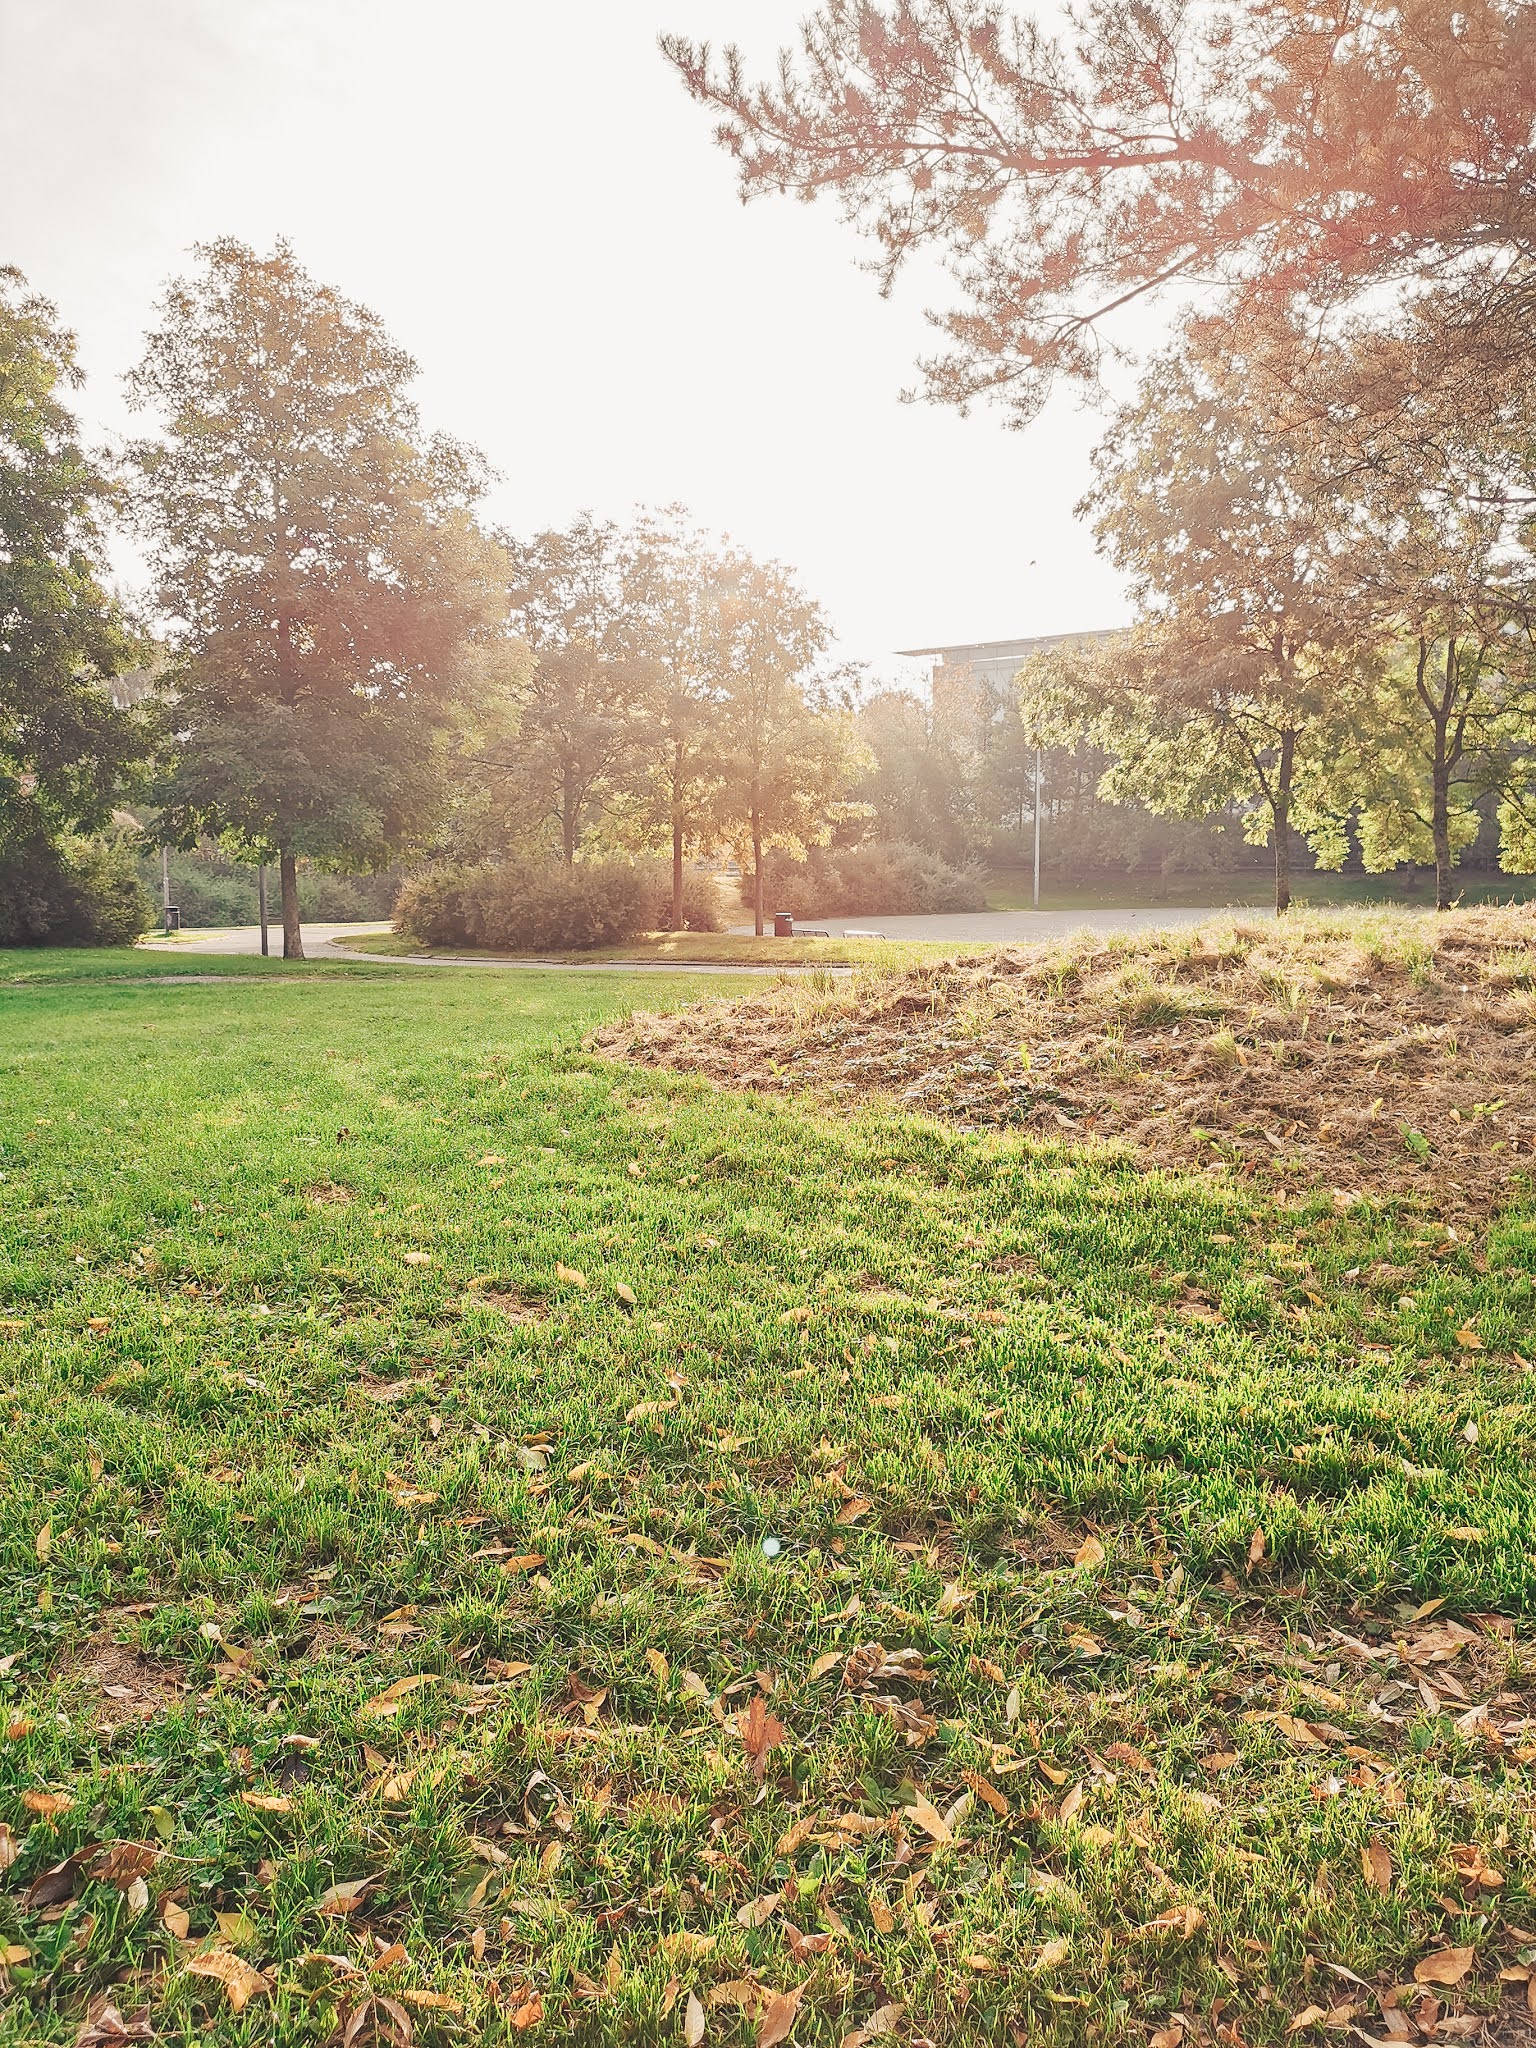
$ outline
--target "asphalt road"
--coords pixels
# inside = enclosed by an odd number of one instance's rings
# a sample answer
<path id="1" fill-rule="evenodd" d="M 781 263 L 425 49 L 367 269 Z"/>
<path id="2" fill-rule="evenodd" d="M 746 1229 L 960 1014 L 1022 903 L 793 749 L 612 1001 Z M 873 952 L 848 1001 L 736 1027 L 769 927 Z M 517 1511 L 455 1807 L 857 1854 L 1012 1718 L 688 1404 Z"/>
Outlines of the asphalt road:
<path id="1" fill-rule="evenodd" d="M 801 920 L 838 938 L 849 932 L 876 932 L 890 940 L 926 940 L 965 945 L 1014 944 L 1053 939 L 1084 929 L 1107 935 L 1191 926 L 1228 913 L 1221 907 L 1161 909 L 1134 907 L 1049 912 L 1009 911 L 867 919 Z M 307 959 L 421 966 L 458 965 L 492 968 L 537 968 L 560 971 L 674 974 L 693 971 L 723 974 L 772 975 L 786 970 L 773 967 L 706 963 L 634 962 L 504 961 L 473 957 L 398 955 L 350 950 L 346 940 L 388 929 L 377 921 L 305 924 L 303 934 Z M 208 954 L 246 956 L 260 955 L 259 926 L 183 932 L 178 938 L 144 940 L 146 946 L 185 958 Z M 270 935 L 273 956 L 281 954 L 281 930 L 273 925 Z M 1245 909 L 1245 919 L 1269 914 Z M 751 926 L 732 928 L 750 936 Z"/>

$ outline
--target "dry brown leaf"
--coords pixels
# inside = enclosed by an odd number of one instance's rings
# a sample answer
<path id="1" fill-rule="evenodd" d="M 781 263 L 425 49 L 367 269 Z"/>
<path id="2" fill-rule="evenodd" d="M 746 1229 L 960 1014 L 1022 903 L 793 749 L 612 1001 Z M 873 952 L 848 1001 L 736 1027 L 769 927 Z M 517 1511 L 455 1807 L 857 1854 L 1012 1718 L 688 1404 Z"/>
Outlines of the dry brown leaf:
<path id="1" fill-rule="evenodd" d="M 1070 1952 L 1070 1940 L 1065 1937 L 1057 1937 L 1043 1945 L 1035 1957 L 1033 1967 L 1038 1973 L 1052 1970 L 1065 1960 Z"/>
<path id="2" fill-rule="evenodd" d="M 39 1530 L 35 1542 L 35 1553 L 39 1562 L 46 1562 L 51 1553 L 53 1534 L 51 1518 L 43 1524 Z"/>
<path id="3" fill-rule="evenodd" d="M 436 1682 L 436 1674 L 414 1674 L 396 1681 L 388 1688 L 365 1703 L 359 1710 L 359 1717 L 367 1719 L 388 1718 L 397 1712 L 405 1699 L 413 1692 L 426 1685 Z"/>
<path id="4" fill-rule="evenodd" d="M 1008 1817 L 1011 1811 L 1010 1802 L 1001 1792 L 977 1772 L 968 1769 L 962 1773 L 964 1780 L 977 1795 L 1000 1817 Z"/>
<path id="5" fill-rule="evenodd" d="M 535 1991 L 512 2013 L 512 2024 L 517 2031 L 527 2031 L 538 2025 L 544 2019 L 544 2005 L 541 1995 Z"/>
<path id="6" fill-rule="evenodd" d="M 558 1281 L 584 1290 L 588 1284 L 586 1276 L 579 1270 L 557 1261 L 556 1276 Z"/>
<path id="7" fill-rule="evenodd" d="M 690 1992 L 685 2006 L 682 2030 L 682 2038 L 686 2048 L 699 2048 L 706 2035 L 706 2017 L 704 2009 L 696 1993 Z"/>
<path id="8" fill-rule="evenodd" d="M 835 1650 L 823 1654 L 817 1657 L 810 1669 L 808 1682 L 815 1682 L 837 1667 L 841 1659 L 841 1653 Z"/>
<path id="9" fill-rule="evenodd" d="M 1261 1528 L 1255 1528 L 1250 1539 L 1247 1556 L 1247 1565 L 1250 1573 L 1264 1560 L 1266 1553 L 1266 1538 Z"/>
<path id="10" fill-rule="evenodd" d="M 1074 1555 L 1073 1562 L 1075 1567 L 1092 1568 L 1103 1564 L 1106 1559 L 1106 1552 L 1103 1544 L 1097 1536 L 1089 1534 Z"/>
<path id="11" fill-rule="evenodd" d="M 1384 1896 L 1391 1893 L 1393 1879 L 1393 1866 L 1390 1852 L 1381 1841 L 1374 1841 L 1361 1849 L 1362 1872 L 1367 1885 Z"/>
<path id="12" fill-rule="evenodd" d="M 1069 1822 L 1079 1813 L 1086 1802 L 1086 1790 L 1082 1784 L 1077 1784 L 1063 1797 L 1057 1818 L 1064 1823 Z"/>
<path id="13" fill-rule="evenodd" d="M 160 1916 L 161 1924 L 175 1940 L 187 1939 L 190 1923 L 189 1916 L 182 1905 L 172 1898 L 168 1897 L 163 1901 Z"/>
<path id="14" fill-rule="evenodd" d="M 1161 1935 L 1176 1935 L 1183 1940 L 1191 1940 L 1205 1923 L 1205 1916 L 1200 1909 L 1191 1904 L 1169 1909 L 1141 1927 L 1138 1931 L 1144 1934 Z"/>
<path id="15" fill-rule="evenodd" d="M 0 1874 L 13 1866 L 20 1854 L 20 1848 L 8 1823 L 0 1822 Z"/>
<path id="16" fill-rule="evenodd" d="M 896 1924 L 895 1917 L 886 1899 L 878 1893 L 870 1892 L 868 1902 L 871 1919 L 877 1931 L 884 1935 L 894 1931 Z"/>
<path id="17" fill-rule="evenodd" d="M 1291 2020 L 1286 2031 L 1291 2034 L 1304 2030 L 1328 2018 L 1328 2012 L 1322 2007 L 1313 2004 L 1307 2006 Z"/>
<path id="18" fill-rule="evenodd" d="M 243 2011 L 251 1998 L 269 1993 L 273 1982 L 229 1949 L 219 1948 L 189 1959 L 185 1966 L 189 1974 L 214 1980 L 222 1985 L 232 2010 L 237 2014 Z"/>
<path id="19" fill-rule="evenodd" d="M 70 1810 L 75 1802 L 72 1794 L 64 1792 L 51 1792 L 39 1790 L 27 1790 L 21 1794 L 21 1803 L 30 1812 L 42 1818 L 50 1819 Z"/>
<path id="20" fill-rule="evenodd" d="M 753 1762 L 755 1776 L 760 1780 L 764 1777 L 768 1753 L 786 1740 L 788 1730 L 768 1711 L 762 1692 L 756 1692 L 746 1710 L 734 1717 L 746 1751 Z"/>
<path id="21" fill-rule="evenodd" d="M 856 1497 L 847 1501 L 837 1514 L 836 1520 L 839 1525 L 848 1526 L 853 1524 L 869 1513 L 873 1504 L 868 1499 Z"/>
<path id="22" fill-rule="evenodd" d="M 665 1686 L 669 1683 L 670 1667 L 664 1654 L 655 1648 L 648 1648 L 645 1653 L 646 1662 L 659 1685 Z"/>
<path id="23" fill-rule="evenodd" d="M 951 1829 L 933 1804 L 924 1796 L 918 1795 L 912 1804 L 903 1809 L 905 1816 L 916 1824 L 939 1846 L 949 1845 L 953 1839 Z"/>
<path id="24" fill-rule="evenodd" d="M 802 1985 L 791 1990 L 776 1994 L 769 2002 L 759 2021 L 755 2038 L 755 2048 L 775 2048 L 788 2037 L 794 2026 L 800 2001 L 805 1987 Z"/>
<path id="25" fill-rule="evenodd" d="M 100 1992 L 91 2000 L 86 2016 L 75 2037 L 74 2048 L 125 2048 L 125 2044 L 147 2042 L 156 2038 L 148 2010 L 126 2018 L 114 2002 L 111 1992 Z M 0 1950 L 0 1958 L 9 1961 L 24 1960 L 29 1952 L 22 1950 L 15 1954 Z"/>
<path id="26" fill-rule="evenodd" d="M 755 1929 L 764 1925 L 781 1906 L 781 1894 L 777 1892 L 763 1895 L 748 1902 L 739 1908 L 735 1916 L 738 1925 L 748 1929 Z"/>
<path id="27" fill-rule="evenodd" d="M 817 1822 L 813 1815 L 807 1815 L 794 1822 L 776 1844 L 775 1857 L 791 1857 L 798 1851 L 816 1830 Z"/>
<path id="28" fill-rule="evenodd" d="M 404 1263 L 413 1266 L 424 1266 L 432 1263 L 432 1254 L 419 1250 L 411 1250 L 403 1254 Z"/>
<path id="29" fill-rule="evenodd" d="M 357 1910 L 365 1895 L 378 1881 L 377 1876 L 362 1879 L 346 1881 L 328 1887 L 317 1902 L 317 1911 L 329 1916 L 344 1916 Z"/>
<path id="30" fill-rule="evenodd" d="M 276 1814 L 288 1814 L 294 1809 L 294 1801 L 290 1796 L 279 1794 L 265 1794 L 243 1789 L 239 1795 L 242 1803 L 255 1810 Z"/>
<path id="31" fill-rule="evenodd" d="M 1413 1969 L 1414 1980 L 1421 1984 L 1433 1984 L 1450 1987 L 1459 1984 L 1472 1968 L 1475 1962 L 1476 1950 L 1470 1946 L 1443 1949 L 1420 1960 Z"/>

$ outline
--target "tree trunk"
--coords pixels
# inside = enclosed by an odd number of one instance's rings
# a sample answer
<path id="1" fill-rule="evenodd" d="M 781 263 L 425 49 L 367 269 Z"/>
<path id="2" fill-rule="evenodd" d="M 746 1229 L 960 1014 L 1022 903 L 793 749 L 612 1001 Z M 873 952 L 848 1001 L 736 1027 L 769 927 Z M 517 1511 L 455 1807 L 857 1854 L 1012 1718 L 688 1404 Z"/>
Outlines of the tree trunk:
<path id="1" fill-rule="evenodd" d="M 755 935 L 759 938 L 764 937 L 764 884 L 762 868 L 762 847 L 760 814 L 754 805 L 751 817 L 754 875 L 754 897 Z"/>
<path id="2" fill-rule="evenodd" d="M 1295 733 L 1289 730 L 1283 733 L 1272 808 L 1274 849 L 1275 909 L 1277 916 L 1285 916 L 1291 905 L 1291 805 L 1294 771 Z"/>
<path id="3" fill-rule="evenodd" d="M 672 896 L 671 929 L 675 932 L 683 930 L 683 831 L 680 819 L 674 819 L 672 834 Z"/>
<path id="4" fill-rule="evenodd" d="M 1449 816 L 1450 767 L 1448 731 L 1453 700 L 1457 643 L 1453 636 L 1447 643 L 1445 669 L 1445 687 L 1434 713 L 1432 775 L 1432 838 L 1436 877 L 1436 909 L 1440 912 L 1451 908 L 1451 854 Z"/>
<path id="5" fill-rule="evenodd" d="M 568 771 L 562 779 L 561 827 L 562 831 L 562 853 L 565 864 L 570 865 L 574 864 L 579 838 L 579 810 L 573 789 L 571 776 Z"/>
<path id="6" fill-rule="evenodd" d="M 283 933 L 283 958 L 303 960 L 304 956 L 296 880 L 296 859 L 292 850 L 284 848 L 279 853 Z"/>
<path id="7" fill-rule="evenodd" d="M 1451 909 L 1451 853 L 1449 823 L 1449 767 L 1446 757 L 1445 734 L 1437 722 L 1432 777 L 1432 832 L 1436 879 L 1436 908 L 1440 911 Z"/>

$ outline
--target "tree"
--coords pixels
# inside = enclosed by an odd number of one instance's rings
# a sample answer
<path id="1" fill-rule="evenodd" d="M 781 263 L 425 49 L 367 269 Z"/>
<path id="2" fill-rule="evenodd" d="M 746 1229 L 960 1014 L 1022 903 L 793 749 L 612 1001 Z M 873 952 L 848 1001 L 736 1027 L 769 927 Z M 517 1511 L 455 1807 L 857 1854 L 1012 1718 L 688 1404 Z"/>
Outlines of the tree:
<path id="1" fill-rule="evenodd" d="M 855 714 L 855 734 L 870 756 L 870 765 L 855 784 L 854 797 L 879 823 L 881 837 L 924 848 L 953 862 L 968 853 L 973 793 L 967 767 L 931 706 L 909 691 L 883 688 L 863 700 Z"/>
<path id="2" fill-rule="evenodd" d="M 227 238 L 199 248 L 200 271 L 171 285 L 129 386 L 131 402 L 163 413 L 166 434 L 134 449 L 160 593 L 177 644 L 175 765 L 162 791 L 164 830 L 188 845 L 201 833 L 226 834 L 280 866 L 285 957 L 303 957 L 296 884 L 297 857 L 359 868 L 385 866 L 426 832 L 443 800 L 448 745 L 461 705 L 493 665 L 505 604 L 505 569 L 497 549 L 476 527 L 471 510 L 484 485 L 483 464 L 464 444 L 424 434 L 407 390 L 416 368 L 374 315 L 309 276 L 283 241 L 267 257 Z"/>
<path id="3" fill-rule="evenodd" d="M 1248 805 L 1250 839 L 1274 846 L 1275 910 L 1283 914 L 1291 902 L 1292 842 L 1298 823 L 1318 853 L 1342 856 L 1342 821 L 1327 788 L 1347 736 L 1369 629 L 1340 563 L 1350 545 L 1349 516 L 1320 472 L 1314 445 L 1267 418 L 1253 400 L 1248 358 L 1227 324 L 1206 322 L 1151 368 L 1136 399 L 1118 412 L 1093 460 L 1097 482 L 1079 510 L 1093 517 L 1101 548 L 1127 576 L 1143 622 L 1123 639 L 1038 667 L 1029 686 L 1064 699 L 1117 759 L 1100 786 L 1106 796 L 1190 818 Z"/>
<path id="4" fill-rule="evenodd" d="M 154 731 L 145 715 L 113 701 L 111 682 L 144 659 L 145 645 L 104 585 L 102 520 L 115 495 L 107 476 L 83 450 L 64 393 L 81 383 L 74 343 L 50 302 L 29 293 L 20 271 L 0 267 L 0 862 L 9 867 L 57 866 L 60 836 L 100 829 L 149 755 Z"/>
<path id="5" fill-rule="evenodd" d="M 950 348 L 924 366 L 930 395 L 961 405 L 990 393 L 1022 420 L 1036 412 L 1056 372 L 1093 379 L 1115 314 L 1152 293 L 1224 286 L 1246 309 L 1293 300 L 1336 314 L 1387 284 L 1391 303 L 1426 290 L 1441 294 L 1447 335 L 1475 336 L 1510 363 L 1530 364 L 1536 230 L 1536 47 L 1527 0 L 1378 5 L 1376 0 L 1088 0 L 1059 35 L 991 0 L 824 0 L 769 84 L 751 84 L 741 54 L 666 36 L 662 48 L 694 98 L 719 113 L 718 139 L 737 158 L 744 197 L 785 190 L 807 200 L 829 193 L 872 242 L 883 289 L 922 251 L 944 258 L 959 287 L 958 304 L 938 320 Z"/>
<path id="6" fill-rule="evenodd" d="M 643 516 L 634 532 L 629 581 L 633 642 L 648 677 L 645 714 L 648 802 L 645 818 L 669 842 L 672 872 L 671 928 L 683 928 L 684 855 L 704 837 L 717 803 L 721 781 L 719 751 L 720 675 L 725 659 L 719 591 L 722 553 L 704 534 L 688 526 L 686 513 L 678 506 L 661 513 Z"/>
<path id="7" fill-rule="evenodd" d="M 633 614 L 634 544 L 616 525 L 582 514 L 567 531 L 544 531 L 528 541 L 504 540 L 511 565 L 510 624 L 534 655 L 534 664 L 521 692 L 516 744 L 496 758 L 506 777 L 503 812 L 509 823 L 520 817 L 554 825 L 563 862 L 575 862 L 593 822 L 632 795 L 640 775 L 641 741 L 650 673 L 640 655 Z"/>
<path id="8" fill-rule="evenodd" d="M 817 666 L 832 636 L 825 615 L 784 567 L 731 551 L 721 559 L 718 584 L 721 705 L 719 715 L 721 785 L 715 813 L 721 829 L 737 839 L 753 865 L 755 932 L 764 932 L 763 854 L 767 847 L 783 847 L 799 854 L 809 844 L 825 843 L 837 808 L 865 759 L 853 736 L 851 717 L 834 684 L 818 679 Z"/>

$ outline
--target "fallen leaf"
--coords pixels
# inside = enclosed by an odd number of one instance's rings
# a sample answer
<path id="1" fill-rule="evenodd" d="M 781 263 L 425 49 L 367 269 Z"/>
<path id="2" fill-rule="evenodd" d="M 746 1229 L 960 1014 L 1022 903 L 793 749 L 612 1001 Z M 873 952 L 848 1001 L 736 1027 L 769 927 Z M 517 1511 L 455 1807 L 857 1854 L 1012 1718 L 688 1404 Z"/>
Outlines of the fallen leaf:
<path id="1" fill-rule="evenodd" d="M 762 1692 L 754 1693 L 749 1707 L 736 1717 L 736 1724 L 745 1748 L 753 1763 L 755 1776 L 760 1780 L 764 1777 L 768 1753 L 786 1740 L 788 1730 L 768 1711 Z"/>
<path id="2" fill-rule="evenodd" d="M 624 1282 L 615 1283 L 614 1292 L 621 1304 L 627 1308 L 633 1309 L 637 1304 L 637 1298 L 633 1290 Z"/>
<path id="3" fill-rule="evenodd" d="M 0 1823 L 0 1874 L 12 1867 L 20 1855 L 20 1849 L 8 1823 Z"/>
<path id="4" fill-rule="evenodd" d="M 412 1674 L 396 1681 L 383 1692 L 366 1702 L 359 1710 L 359 1717 L 366 1719 L 382 1719 L 394 1715 L 408 1696 L 421 1687 L 436 1682 L 436 1674 Z"/>
<path id="5" fill-rule="evenodd" d="M 817 1657 L 810 1669 L 808 1682 L 815 1682 L 837 1667 L 841 1659 L 841 1653 L 835 1650 L 823 1654 Z"/>
<path id="6" fill-rule="evenodd" d="M 515 2010 L 512 2016 L 512 2024 L 517 2031 L 527 2031 L 540 2023 L 544 2017 L 544 2007 L 542 1997 L 538 1992 L 533 1992 L 530 1997 Z"/>
<path id="7" fill-rule="evenodd" d="M 1422 1984 L 1435 1984 L 1448 1987 L 1458 1985 L 1472 1968 L 1475 1961 L 1475 1949 L 1471 1947 L 1453 1947 L 1436 1952 L 1420 1960 L 1415 1966 L 1413 1974 L 1415 1982 Z"/>
<path id="8" fill-rule="evenodd" d="M 556 1278 L 561 1282 L 584 1290 L 589 1285 L 586 1276 L 579 1270 L 557 1262 L 556 1269 Z"/>
<path id="9" fill-rule="evenodd" d="M 690 1992 L 685 2007 L 682 2030 L 682 2037 L 686 2048 L 699 2048 L 705 2038 L 706 2028 L 706 2018 L 703 2006 L 695 1993 Z"/>
<path id="10" fill-rule="evenodd" d="M 328 1916 L 343 1916 L 351 1913 L 359 1907 L 365 1895 L 379 1880 L 375 1876 L 333 1884 L 324 1891 L 317 1902 L 317 1911 Z"/>
<path id="11" fill-rule="evenodd" d="M 50 1819 L 70 1810 L 75 1802 L 72 1794 L 61 1792 L 52 1792 L 37 1790 L 26 1790 L 21 1796 L 21 1803 L 29 1812 L 46 1819 Z"/>
<path id="12" fill-rule="evenodd" d="M 775 2048 L 788 2037 L 794 2026 L 799 2004 L 805 1987 L 802 1985 L 791 1990 L 776 1994 L 766 2007 L 758 2024 L 755 2040 L 755 2048 Z"/>
<path id="13" fill-rule="evenodd" d="M 1250 1539 L 1247 1556 L 1247 1565 L 1250 1573 L 1264 1560 L 1266 1553 L 1266 1540 L 1263 1530 L 1256 1527 Z"/>
<path id="14" fill-rule="evenodd" d="M 1374 1841 L 1361 1849 L 1362 1871 L 1366 1884 L 1384 1896 L 1390 1893 L 1393 1880 L 1393 1867 L 1390 1852 L 1384 1844 L 1378 1841 Z"/>
<path id="15" fill-rule="evenodd" d="M 963 1774 L 964 1780 L 979 1797 L 1000 1817 L 1007 1818 L 1011 1811 L 1010 1803 L 1005 1796 L 976 1771 L 967 1769 Z"/>
<path id="16" fill-rule="evenodd" d="M 1085 1539 L 1073 1557 L 1074 1567 L 1091 1568 L 1104 1564 L 1106 1557 L 1105 1547 L 1097 1536 L 1090 1534 Z"/>
<path id="17" fill-rule="evenodd" d="M 1304 2030 L 1327 2018 L 1329 2013 L 1323 2008 L 1314 2004 L 1306 2007 L 1291 2020 L 1286 2031 L 1291 2034 Z"/>
<path id="18" fill-rule="evenodd" d="M 1065 1937 L 1059 1937 L 1044 1944 L 1036 1955 L 1033 1966 L 1036 1971 L 1041 1972 L 1052 1970 L 1065 1960 L 1070 1952 L 1070 1940 Z"/>
<path id="19" fill-rule="evenodd" d="M 914 1822 L 939 1846 L 949 1845 L 953 1839 L 952 1832 L 943 1817 L 926 1797 L 918 1795 L 910 1805 L 903 1809 L 905 1816 Z"/>
<path id="20" fill-rule="evenodd" d="M 1205 1923 L 1205 1916 L 1200 1909 L 1191 1905 L 1169 1909 L 1141 1927 L 1138 1931 L 1144 1934 L 1164 1935 L 1173 1933 L 1183 1940 L 1191 1940 Z"/>
<path id="21" fill-rule="evenodd" d="M 418 1250 L 411 1250 L 403 1254 L 405 1264 L 413 1266 L 429 1265 L 432 1261 L 432 1255 L 426 1252 Z"/>
<path id="22" fill-rule="evenodd" d="M 168 1896 L 162 1903 L 160 1918 L 162 1925 L 174 1939 L 183 1940 L 188 1936 L 190 1923 L 189 1916 L 182 1905 Z"/>
<path id="23" fill-rule="evenodd" d="M 264 1794 L 243 1789 L 239 1795 L 242 1804 L 259 1811 L 285 1815 L 293 1810 L 294 1802 L 290 1796 L 278 1794 Z"/>
<path id="24" fill-rule="evenodd" d="M 748 1902 L 739 1908 L 735 1916 L 737 1924 L 744 1928 L 755 1929 L 764 1925 L 780 1907 L 782 1894 L 774 1892 L 759 1897 Z"/>
<path id="25" fill-rule="evenodd" d="M 1060 1807 L 1058 1817 L 1062 1823 L 1070 1822 L 1082 1808 L 1086 1802 L 1086 1791 L 1082 1784 L 1077 1784 L 1063 1797 Z"/>
<path id="26" fill-rule="evenodd" d="M 272 1988 L 272 1981 L 229 1949 L 219 1948 L 189 1959 L 185 1966 L 189 1974 L 214 1980 L 223 1985 L 231 2009 L 237 2014 L 242 2012 L 252 1997 L 267 1994 Z"/>
<path id="27" fill-rule="evenodd" d="M 43 1524 L 39 1530 L 35 1542 L 35 1555 L 40 1562 L 45 1562 L 51 1553 L 53 1529 L 51 1519 Z"/>
<path id="28" fill-rule="evenodd" d="M 645 1654 L 646 1661 L 658 1684 L 665 1687 L 669 1682 L 670 1667 L 664 1654 L 655 1648 L 648 1648 Z"/>
<path id="29" fill-rule="evenodd" d="M 943 1586 L 940 1599 L 935 1610 L 935 1619 L 940 1621 L 949 1619 L 972 1603 L 976 1597 L 973 1591 L 962 1590 L 957 1583 L 948 1583 Z"/>
<path id="30" fill-rule="evenodd" d="M 114 2002 L 110 1992 L 101 1992 L 93 1998 L 75 2038 L 74 2048 L 122 2048 L 122 2044 L 152 2041 L 155 2037 L 148 2010 L 127 2018 Z"/>

